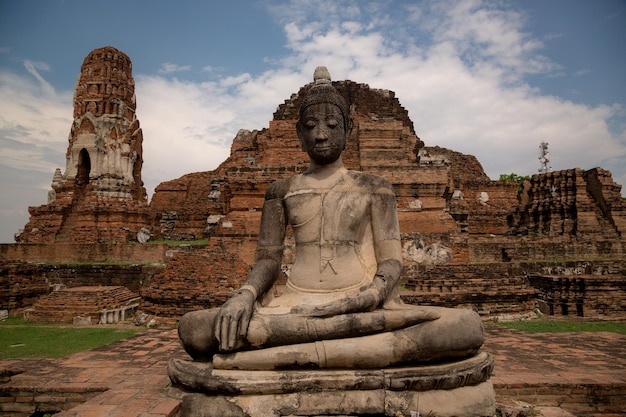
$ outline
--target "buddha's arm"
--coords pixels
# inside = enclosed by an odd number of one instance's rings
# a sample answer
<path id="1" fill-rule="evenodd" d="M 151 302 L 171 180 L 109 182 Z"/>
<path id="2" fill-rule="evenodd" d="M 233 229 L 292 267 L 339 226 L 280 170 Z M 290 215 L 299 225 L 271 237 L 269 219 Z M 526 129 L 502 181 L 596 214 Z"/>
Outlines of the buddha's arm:
<path id="1" fill-rule="evenodd" d="M 378 266 L 375 278 L 371 286 L 376 289 L 379 295 L 379 303 L 384 303 L 392 292 L 397 287 L 402 269 L 402 252 L 395 194 L 388 183 L 385 182 L 383 187 L 379 188 L 373 197 L 373 203 L 371 207 L 372 229 L 374 240 L 374 246 Z"/>
<path id="2" fill-rule="evenodd" d="M 246 336 L 248 327 L 253 311 L 253 306 L 256 299 L 267 292 L 279 275 L 286 227 L 286 218 L 282 198 L 276 198 L 274 190 L 271 186 L 267 194 L 263 209 L 258 244 L 257 261 L 249 274 L 245 283 L 237 294 L 230 299 L 220 308 L 215 327 L 215 335 L 219 342 L 220 351 L 227 351 L 237 348 Z"/>

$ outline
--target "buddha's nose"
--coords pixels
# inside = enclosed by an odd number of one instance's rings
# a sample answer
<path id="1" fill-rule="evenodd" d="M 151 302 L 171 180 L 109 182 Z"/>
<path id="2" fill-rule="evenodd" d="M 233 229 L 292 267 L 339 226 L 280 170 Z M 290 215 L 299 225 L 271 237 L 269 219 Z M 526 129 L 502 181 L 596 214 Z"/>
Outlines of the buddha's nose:
<path id="1" fill-rule="evenodd" d="M 315 136 L 315 140 L 318 141 L 324 141 L 328 139 L 328 135 L 325 129 L 318 129 Z"/>

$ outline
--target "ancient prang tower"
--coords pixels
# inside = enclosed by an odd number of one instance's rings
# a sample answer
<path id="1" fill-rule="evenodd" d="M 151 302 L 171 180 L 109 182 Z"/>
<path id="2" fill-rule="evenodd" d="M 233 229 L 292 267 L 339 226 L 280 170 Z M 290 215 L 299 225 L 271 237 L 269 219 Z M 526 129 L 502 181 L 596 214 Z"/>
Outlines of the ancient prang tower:
<path id="1" fill-rule="evenodd" d="M 30 219 L 23 231 L 16 235 L 16 242 L 21 243 L 87 242 L 125 242 L 136 237 L 138 232 L 148 225 L 147 194 L 141 178 L 142 158 L 142 134 L 136 114 L 135 86 L 132 74 L 132 64 L 128 56 L 115 48 L 108 46 L 94 50 L 84 59 L 75 89 L 73 119 L 66 156 L 66 165 L 64 175 L 58 167 L 54 174 L 47 204 L 37 207 L 29 207 Z"/>

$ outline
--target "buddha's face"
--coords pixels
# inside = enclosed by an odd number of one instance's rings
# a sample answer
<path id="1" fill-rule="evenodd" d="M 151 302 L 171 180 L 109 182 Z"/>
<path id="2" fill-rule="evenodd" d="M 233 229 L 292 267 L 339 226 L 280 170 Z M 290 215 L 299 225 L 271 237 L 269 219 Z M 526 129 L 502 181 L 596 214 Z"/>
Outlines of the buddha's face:
<path id="1" fill-rule="evenodd" d="M 336 105 L 328 103 L 319 103 L 307 107 L 302 114 L 300 119 L 297 124 L 297 131 L 303 149 L 309 156 L 314 161 L 319 164 L 325 165 L 336 161 L 340 156 L 346 145 L 348 133 L 345 128 L 344 119 L 342 113 Z"/>

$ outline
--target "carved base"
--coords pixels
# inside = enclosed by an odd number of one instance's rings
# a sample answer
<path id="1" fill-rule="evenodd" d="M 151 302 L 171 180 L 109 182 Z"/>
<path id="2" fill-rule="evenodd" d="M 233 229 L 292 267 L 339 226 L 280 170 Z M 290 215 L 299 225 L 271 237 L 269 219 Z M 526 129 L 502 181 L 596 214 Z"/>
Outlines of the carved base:
<path id="1" fill-rule="evenodd" d="M 408 391 L 366 390 L 307 392 L 272 395 L 216 396 L 201 394 L 187 394 L 182 397 L 181 417 L 270 417 L 287 416 L 291 417 L 310 416 L 343 416 L 347 417 L 368 416 L 410 417 L 412 412 L 419 412 L 421 416 L 451 417 L 455 416 L 474 417 L 491 417 L 495 415 L 495 394 L 491 382 L 487 381 L 476 386 L 462 387 L 450 390 Z"/>
<path id="2" fill-rule="evenodd" d="M 487 353 L 480 353 L 474 357 L 461 361 L 439 365 L 390 368 L 375 370 L 316 370 L 270 371 L 207 370 L 213 379 L 210 392 L 206 394 L 187 394 L 177 390 L 171 394 L 182 398 L 181 417 L 250 417 L 307 416 L 411 416 L 411 412 L 419 412 L 421 416 L 434 415 L 438 417 L 455 416 L 480 417 L 493 416 L 495 412 L 495 393 L 489 377 L 493 368 L 493 357 Z M 229 389 L 219 389 L 220 385 Z"/>

